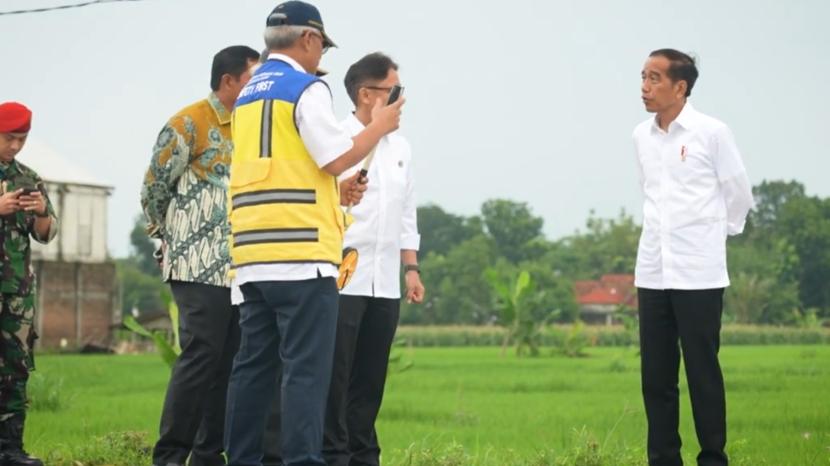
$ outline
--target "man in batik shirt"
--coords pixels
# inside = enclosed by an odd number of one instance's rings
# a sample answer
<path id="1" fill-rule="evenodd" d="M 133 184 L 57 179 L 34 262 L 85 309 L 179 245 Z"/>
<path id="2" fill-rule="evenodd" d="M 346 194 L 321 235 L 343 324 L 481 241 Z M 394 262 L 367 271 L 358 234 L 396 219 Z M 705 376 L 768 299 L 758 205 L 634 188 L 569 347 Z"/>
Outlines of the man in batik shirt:
<path id="1" fill-rule="evenodd" d="M 179 311 L 181 354 L 175 364 L 168 387 L 160 422 L 160 437 L 153 451 L 153 464 L 157 466 L 177 466 L 185 464 L 190 455 L 190 466 L 216 466 L 225 464 L 222 444 L 227 383 L 233 359 L 239 344 L 239 311 L 231 302 L 228 273 L 230 262 L 227 241 L 229 230 L 226 206 L 226 189 L 232 150 L 230 124 L 233 105 L 239 93 L 248 81 L 259 57 L 259 52 L 245 46 L 232 46 L 217 53 L 213 61 L 211 80 L 212 91 L 208 97 L 185 108 L 172 117 L 160 132 L 142 190 L 141 203 L 148 221 L 148 231 L 151 237 L 162 240 L 162 278 L 169 283 Z"/>

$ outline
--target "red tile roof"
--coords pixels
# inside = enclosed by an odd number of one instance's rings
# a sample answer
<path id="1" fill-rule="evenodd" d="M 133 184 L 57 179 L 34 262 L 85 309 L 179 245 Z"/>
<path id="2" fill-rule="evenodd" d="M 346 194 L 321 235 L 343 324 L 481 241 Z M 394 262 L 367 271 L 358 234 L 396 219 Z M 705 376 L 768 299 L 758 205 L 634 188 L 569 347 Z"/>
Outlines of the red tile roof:
<path id="1" fill-rule="evenodd" d="M 634 286 L 634 276 L 629 274 L 611 274 L 602 276 L 598 281 L 578 281 L 573 284 L 577 295 L 577 300 L 580 305 L 625 305 L 635 307 L 637 303 L 636 296 L 636 290 Z"/>
<path id="2" fill-rule="evenodd" d="M 599 281 L 574 281 L 574 287 L 578 296 L 586 294 L 590 292 L 599 286 Z"/>
<path id="3" fill-rule="evenodd" d="M 600 278 L 600 282 L 604 284 L 613 284 L 625 286 L 629 286 L 633 287 L 634 281 L 634 276 L 630 274 L 607 274 L 609 275 L 604 275 Z"/>

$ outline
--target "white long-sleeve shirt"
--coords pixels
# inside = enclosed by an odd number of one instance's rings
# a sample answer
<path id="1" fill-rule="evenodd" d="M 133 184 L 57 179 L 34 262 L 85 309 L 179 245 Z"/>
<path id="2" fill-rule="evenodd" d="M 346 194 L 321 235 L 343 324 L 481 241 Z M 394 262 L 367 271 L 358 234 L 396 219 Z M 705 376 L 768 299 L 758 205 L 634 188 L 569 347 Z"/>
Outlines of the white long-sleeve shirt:
<path id="1" fill-rule="evenodd" d="M 420 239 L 417 226 L 415 189 L 410 147 L 405 138 L 395 132 L 383 137 L 378 145 L 368 173 L 369 182 L 361 202 L 351 210 L 355 222 L 345 231 L 344 246 L 358 249 L 358 263 L 355 273 L 346 287 L 341 290 L 341 294 L 396 299 L 401 297 L 400 278 L 401 250 L 419 250 Z M 365 127 L 353 114 L 341 123 L 355 136 Z M 351 176 L 362 167 L 361 163 L 342 174 L 341 178 Z"/>
<path id="2" fill-rule="evenodd" d="M 746 217 L 754 205 L 750 183 L 732 133 L 725 124 L 694 109 L 691 104 L 687 103 L 665 132 L 659 128 L 655 118 L 648 119 L 635 128 L 633 136 L 644 197 L 643 228 L 639 244 L 635 274 L 635 285 L 642 288 L 659 289 L 707 289 L 727 287 L 729 283 L 726 260 L 726 236 L 740 234 L 743 230 Z"/>

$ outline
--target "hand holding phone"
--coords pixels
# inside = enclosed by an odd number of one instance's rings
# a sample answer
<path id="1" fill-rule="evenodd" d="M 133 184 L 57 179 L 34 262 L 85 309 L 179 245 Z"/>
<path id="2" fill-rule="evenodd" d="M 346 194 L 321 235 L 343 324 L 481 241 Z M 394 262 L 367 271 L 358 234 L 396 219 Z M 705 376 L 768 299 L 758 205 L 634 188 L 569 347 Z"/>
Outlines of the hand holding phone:
<path id="1" fill-rule="evenodd" d="M 19 197 L 20 206 L 25 212 L 32 213 L 38 216 L 43 217 L 48 215 L 45 199 L 41 191 L 38 187 L 27 186 L 20 189 L 20 199 Z"/>
<path id="2" fill-rule="evenodd" d="M 390 90 L 390 94 L 385 105 L 378 98 L 371 112 L 372 116 L 372 125 L 375 125 L 381 129 L 383 134 L 387 134 L 398 129 L 400 122 L 401 108 L 407 99 L 401 98 L 403 88 L 399 86 L 395 86 Z"/>

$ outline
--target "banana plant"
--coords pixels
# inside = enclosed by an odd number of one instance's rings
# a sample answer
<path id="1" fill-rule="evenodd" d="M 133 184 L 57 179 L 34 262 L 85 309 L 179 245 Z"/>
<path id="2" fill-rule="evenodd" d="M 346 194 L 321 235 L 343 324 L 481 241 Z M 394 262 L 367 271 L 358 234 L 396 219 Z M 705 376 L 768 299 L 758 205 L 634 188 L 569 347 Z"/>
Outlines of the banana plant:
<path id="1" fill-rule="evenodd" d="M 179 311 L 175 303 L 171 300 L 168 304 L 168 312 L 172 323 L 173 339 L 172 344 L 168 339 L 164 332 L 158 330 L 154 331 L 150 331 L 143 326 L 131 315 L 124 318 L 123 325 L 132 332 L 144 337 L 152 339 L 163 361 L 172 369 L 178 356 L 181 352 L 178 319 Z"/>
<path id="2" fill-rule="evenodd" d="M 512 343 L 516 344 L 517 355 L 522 356 L 526 352 L 532 356 L 538 355 L 538 342 L 541 329 L 545 322 L 537 322 L 532 312 L 532 298 L 537 297 L 540 292 L 536 292 L 534 282 L 528 271 L 523 270 L 514 278 L 506 279 L 494 269 L 490 268 L 484 274 L 496 297 L 496 307 L 500 313 L 502 322 L 508 327 L 502 342 L 502 355 L 506 354 L 507 348 Z"/>

